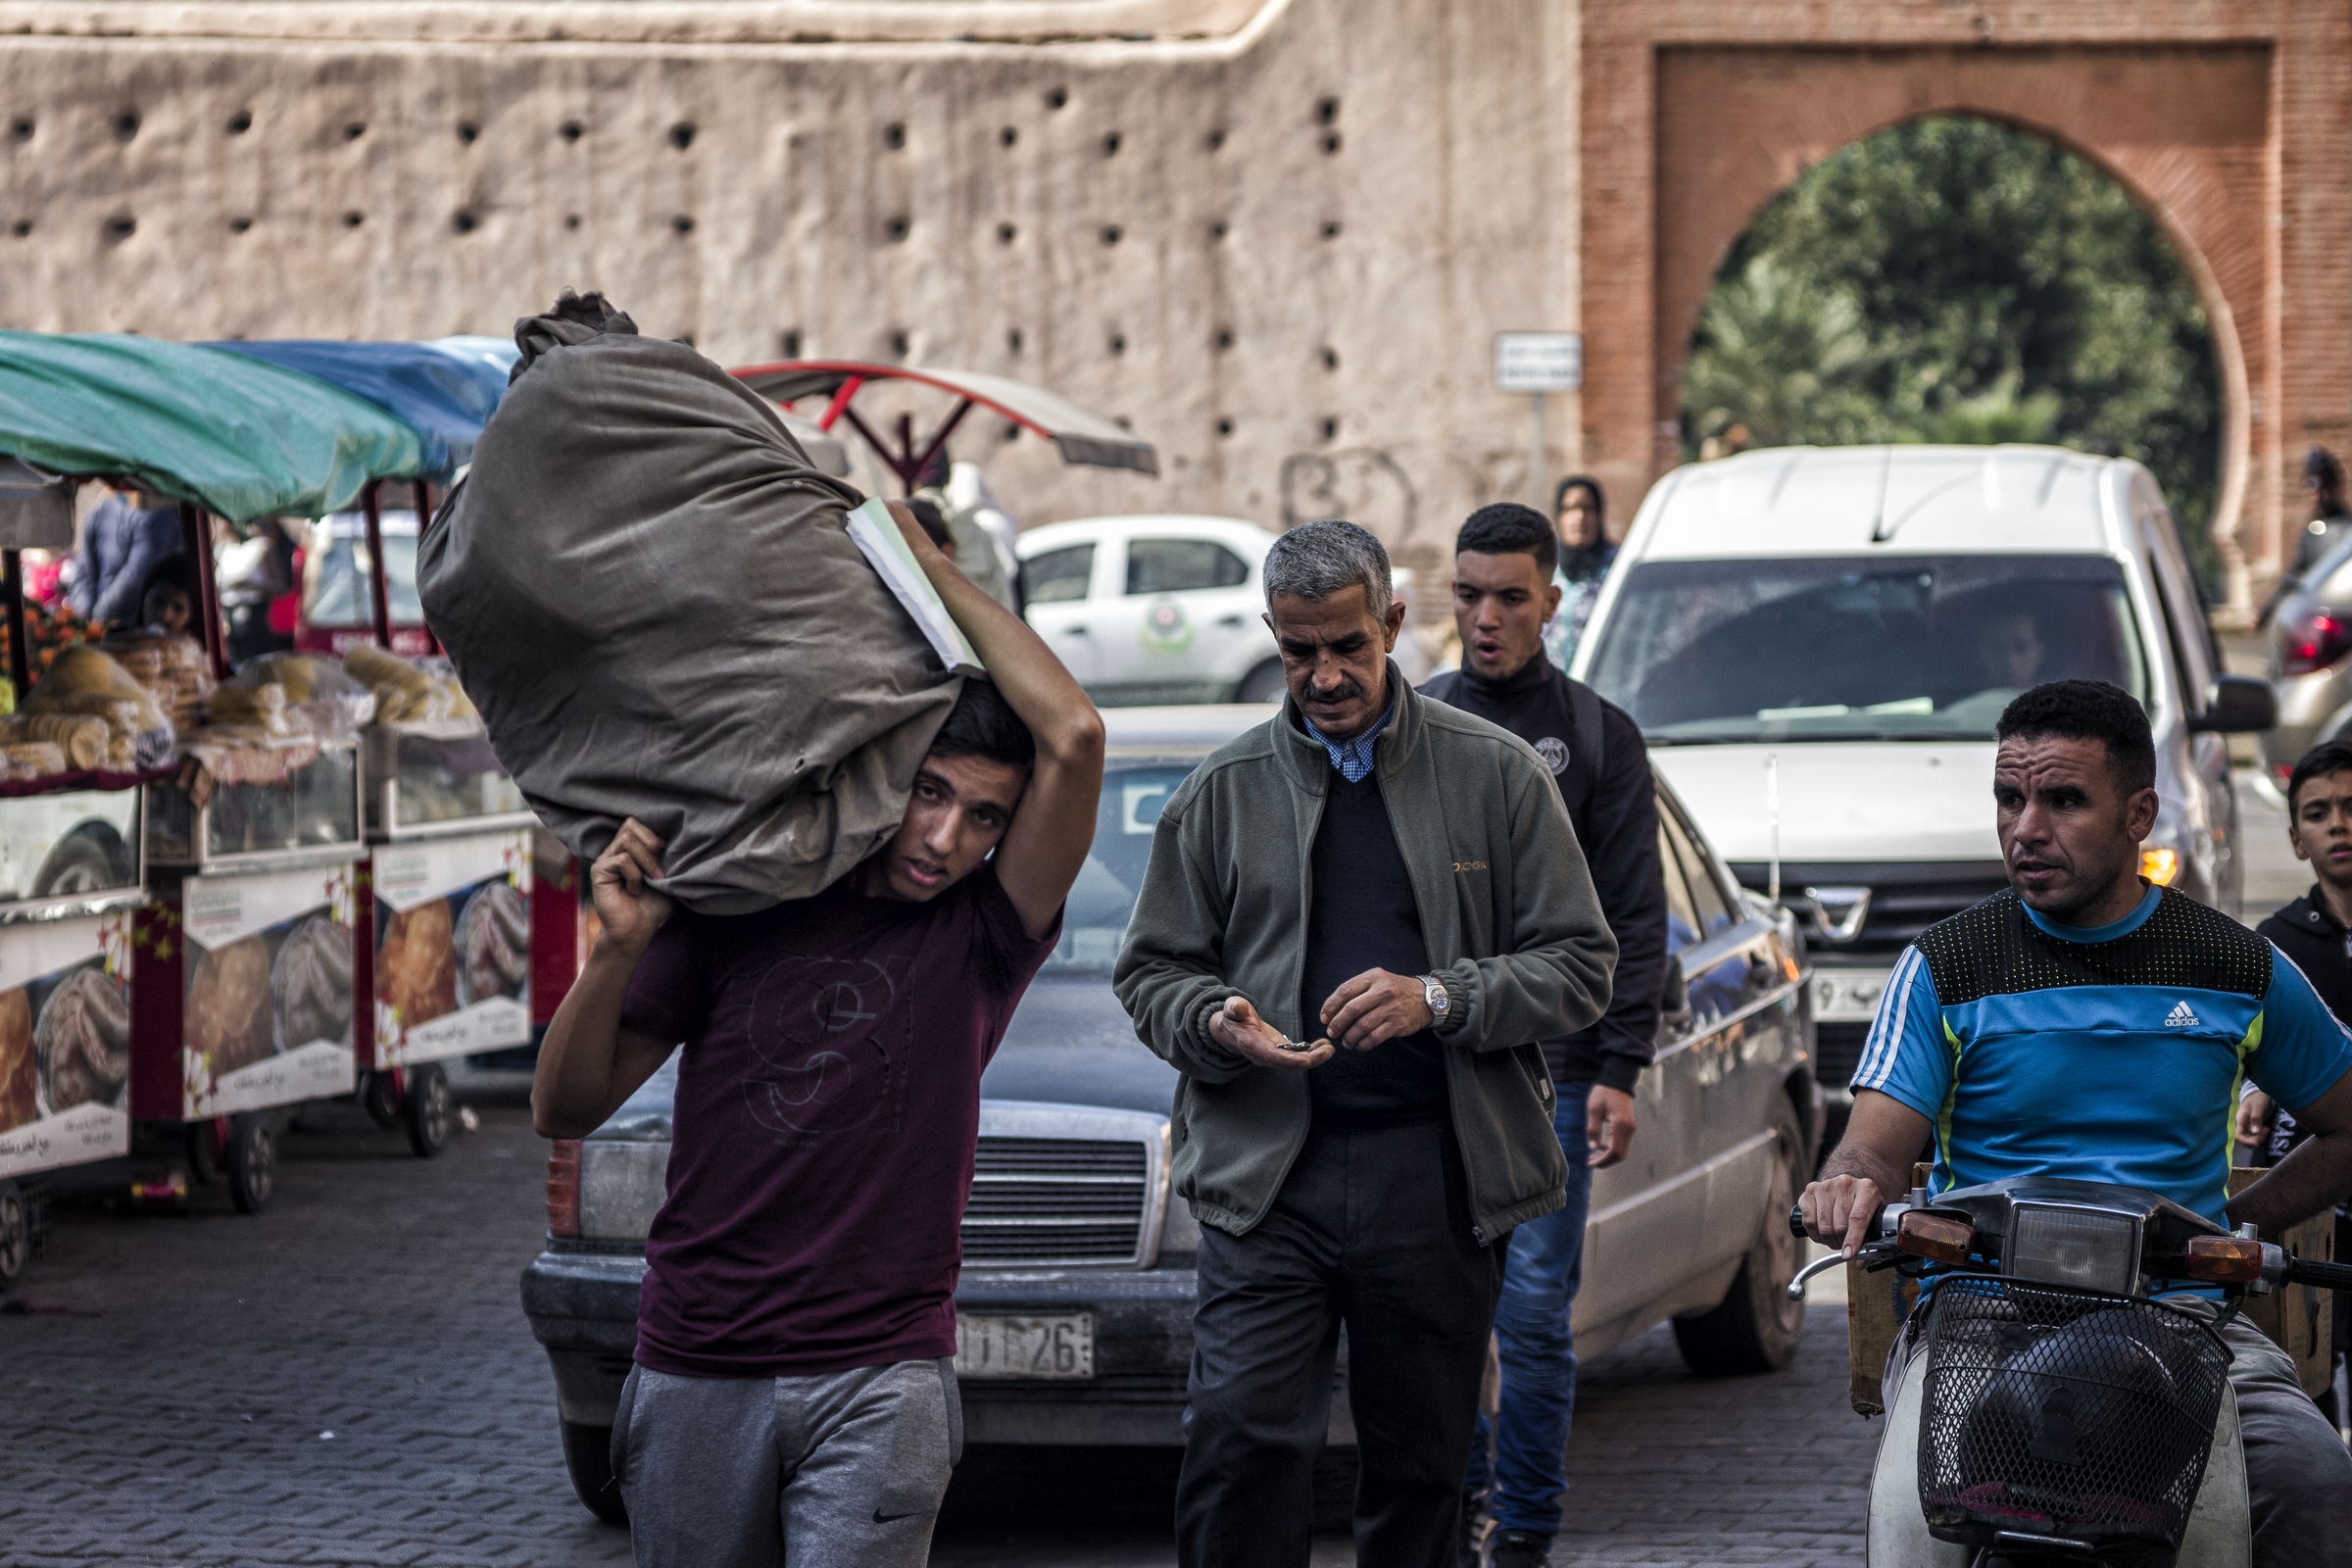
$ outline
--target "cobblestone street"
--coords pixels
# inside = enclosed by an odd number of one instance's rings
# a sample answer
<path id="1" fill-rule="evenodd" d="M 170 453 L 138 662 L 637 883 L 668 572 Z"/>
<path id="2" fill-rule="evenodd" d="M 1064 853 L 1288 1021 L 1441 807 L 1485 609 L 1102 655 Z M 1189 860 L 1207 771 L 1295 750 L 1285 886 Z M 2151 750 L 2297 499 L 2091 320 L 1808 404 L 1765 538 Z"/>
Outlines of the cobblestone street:
<path id="1" fill-rule="evenodd" d="M 515 1279 L 541 1235 L 542 1148 L 519 1107 L 490 1104 L 438 1161 L 414 1160 L 402 1140 L 338 1106 L 287 1135 L 276 1202 L 259 1219 L 234 1215 L 221 1188 L 199 1188 L 187 1216 L 142 1216 L 61 1200 L 47 1255 L 33 1266 L 0 1329 L 10 1437 L 0 1462 L 0 1563 L 12 1568 L 60 1563 L 580 1565 L 628 1561 L 626 1535 L 595 1523 L 572 1497 L 556 1440 L 552 1380 L 517 1307 Z M 1819 1305 L 1802 1360 L 1786 1376 L 1709 1383 L 1690 1378 L 1660 1332 L 1587 1368 L 1575 1439 L 1576 1500 L 1557 1562 L 1801 1562 L 1857 1553 L 1858 1486 L 1824 1486 L 1825 1474 L 1860 1475 L 1877 1430 L 1843 1408 L 1842 1313 Z M 1164 1564 L 1173 1456 L 1159 1453 L 974 1451 L 959 1474 L 935 1560 L 1027 1568 Z M 1346 1538 L 1331 1536 L 1318 1560 L 1348 1562 Z"/>

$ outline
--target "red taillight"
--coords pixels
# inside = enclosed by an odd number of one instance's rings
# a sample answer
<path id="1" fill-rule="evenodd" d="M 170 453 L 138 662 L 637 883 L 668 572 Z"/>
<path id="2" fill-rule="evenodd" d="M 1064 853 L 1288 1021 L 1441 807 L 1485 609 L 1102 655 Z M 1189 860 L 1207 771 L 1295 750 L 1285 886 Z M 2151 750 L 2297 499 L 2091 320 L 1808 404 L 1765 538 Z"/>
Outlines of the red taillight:
<path id="1" fill-rule="evenodd" d="M 557 1140 L 552 1143 L 547 1179 L 547 1209 L 549 1234 L 554 1237 L 576 1238 L 580 1233 L 580 1169 L 581 1146 L 579 1140 Z"/>
<path id="2" fill-rule="evenodd" d="M 2281 658 L 2281 673 L 2290 675 L 2310 672 L 2331 665 L 2352 652 L 2352 618 L 2316 611 L 2289 625 Z"/>

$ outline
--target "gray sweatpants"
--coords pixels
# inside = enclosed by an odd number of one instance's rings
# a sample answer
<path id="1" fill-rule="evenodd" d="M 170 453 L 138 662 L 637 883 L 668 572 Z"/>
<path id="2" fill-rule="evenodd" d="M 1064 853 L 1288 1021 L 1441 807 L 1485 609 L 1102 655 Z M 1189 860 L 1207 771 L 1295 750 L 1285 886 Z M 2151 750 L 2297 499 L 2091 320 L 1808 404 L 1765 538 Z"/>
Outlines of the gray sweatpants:
<path id="1" fill-rule="evenodd" d="M 2233 1356 L 2228 1373 L 2236 1399 L 2246 1468 L 2254 1568 L 2352 1568 L 2352 1456 L 2329 1422 L 2303 1391 L 2292 1358 L 2240 1315 L 2219 1330 Z M 1889 1357 L 1885 1390 L 1886 1407 L 1892 1410 L 1905 1361 L 1926 1348 L 1922 1319 L 1916 1314 L 1904 1327 Z M 2165 1303 L 2212 1318 L 2219 1305 L 2201 1297 L 2165 1297 Z"/>
<path id="2" fill-rule="evenodd" d="M 637 1568 L 923 1568 L 936 1516 L 963 1440 L 960 1405 L 950 1361 L 917 1360 L 819 1376 L 747 1379 L 684 1377 L 634 1367 L 624 1385 L 613 1425 L 612 1463 L 627 1508 Z"/>

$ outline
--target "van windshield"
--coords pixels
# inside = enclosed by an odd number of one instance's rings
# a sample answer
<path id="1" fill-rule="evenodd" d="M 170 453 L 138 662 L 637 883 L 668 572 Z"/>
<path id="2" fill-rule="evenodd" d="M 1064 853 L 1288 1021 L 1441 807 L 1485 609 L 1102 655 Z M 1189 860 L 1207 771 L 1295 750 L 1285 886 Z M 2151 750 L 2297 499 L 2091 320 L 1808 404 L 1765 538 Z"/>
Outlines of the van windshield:
<path id="1" fill-rule="evenodd" d="M 1633 569 L 1604 627 L 1587 677 L 1598 692 L 1630 712 L 1654 744 L 1989 738 L 2000 711 L 2025 687 L 2069 676 L 2107 680 L 2148 702 L 2146 667 L 2119 565 L 2105 557 L 1949 556 L 1859 561 L 1853 558 L 1649 563 Z"/>
<path id="2" fill-rule="evenodd" d="M 366 626 L 371 622 L 370 563 L 364 535 L 349 514 L 337 514 L 314 525 L 305 559 L 302 613 L 305 624 L 319 627 Z M 382 514 L 390 619 L 394 625 L 422 625 L 423 616 L 415 575 L 417 546 L 413 514 Z M 408 526 L 396 532 L 391 525 L 396 518 Z"/>

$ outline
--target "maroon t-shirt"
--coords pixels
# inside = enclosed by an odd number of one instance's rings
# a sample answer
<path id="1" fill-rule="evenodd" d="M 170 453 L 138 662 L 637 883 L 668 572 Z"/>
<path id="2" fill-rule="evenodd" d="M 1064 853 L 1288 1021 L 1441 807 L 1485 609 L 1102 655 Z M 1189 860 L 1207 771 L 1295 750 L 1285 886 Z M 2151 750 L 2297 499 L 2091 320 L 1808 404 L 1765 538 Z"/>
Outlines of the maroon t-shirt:
<path id="1" fill-rule="evenodd" d="M 991 863 L 926 904 L 865 898 L 844 882 L 818 896 L 742 917 L 672 915 L 638 963 L 623 1008 L 622 1027 L 682 1045 L 665 1198 L 650 1229 L 635 1361 L 656 1371 L 687 1376 L 802 1376 L 955 1354 L 959 1224 L 972 1180 L 982 1072 L 1059 928 L 1029 939 Z"/>

